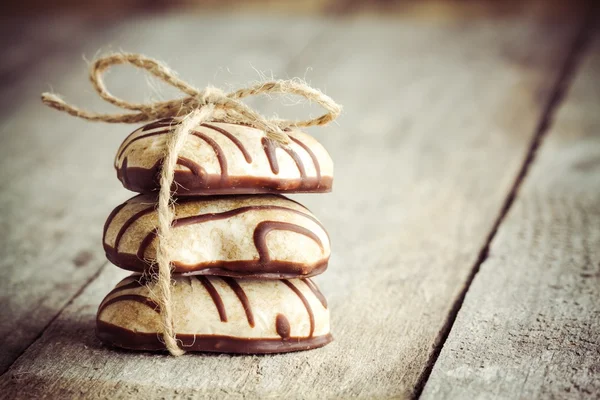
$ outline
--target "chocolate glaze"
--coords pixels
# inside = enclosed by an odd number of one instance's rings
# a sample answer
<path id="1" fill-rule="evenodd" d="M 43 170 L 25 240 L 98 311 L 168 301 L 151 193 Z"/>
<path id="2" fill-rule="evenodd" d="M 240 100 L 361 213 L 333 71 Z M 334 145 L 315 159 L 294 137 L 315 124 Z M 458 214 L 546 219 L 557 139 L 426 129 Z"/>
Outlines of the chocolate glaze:
<path id="1" fill-rule="evenodd" d="M 306 285 L 313 293 L 315 296 L 321 303 L 326 310 L 327 308 L 327 303 L 326 299 L 315 284 L 309 279 L 305 278 L 304 278 L 302 279 L 301 279 Z"/>
<path id="2" fill-rule="evenodd" d="M 266 137 L 262 139 L 263 148 L 273 173 L 277 175 L 279 170 L 276 154 L 276 149 L 281 147 L 294 161 L 300 174 L 300 178 L 282 179 L 274 178 L 243 176 L 230 176 L 227 172 L 227 161 L 222 149 L 213 139 L 201 132 L 192 133 L 208 143 L 214 150 L 221 168 L 220 174 L 208 174 L 200 165 L 182 157 L 178 159 L 178 164 L 190 170 L 176 170 L 174 178 L 174 183 L 171 189 L 177 194 L 181 196 L 216 194 L 225 194 L 287 192 L 330 192 L 332 185 L 332 177 L 321 177 L 319 162 L 308 146 L 298 139 L 290 136 L 294 142 L 303 148 L 311 156 L 316 172 L 316 177 L 307 177 L 303 162 L 298 154 L 288 146 L 282 146 Z M 150 193 L 159 189 L 159 177 L 162 164 L 162 160 L 158 160 L 151 168 L 128 167 L 127 156 L 123 160 L 119 168 L 118 161 L 125 153 L 125 149 L 134 142 L 145 137 L 170 133 L 170 128 L 165 130 L 138 136 L 132 139 L 123 146 L 117 158 L 117 176 L 126 188 L 142 193 Z M 248 163 L 252 163 L 252 158 L 239 139 L 222 128 L 207 124 L 203 126 L 218 132 L 232 141 L 241 151 Z M 153 127 L 164 126 L 159 124 Z"/>
<path id="3" fill-rule="evenodd" d="M 172 264 L 176 273 L 189 272 L 205 275 L 211 274 L 240 277 L 245 276 L 281 278 L 290 278 L 300 276 L 312 276 L 324 271 L 327 266 L 327 259 L 312 265 L 285 261 L 271 260 L 267 247 L 266 236 L 271 230 L 285 230 L 294 232 L 308 237 L 315 241 L 323 251 L 323 244 L 319 237 L 311 231 L 303 227 L 288 223 L 273 221 L 263 221 L 256 226 L 253 237 L 255 246 L 259 255 L 259 260 L 219 261 L 211 261 L 190 265 L 174 262 Z M 103 244 L 108 259 L 117 266 L 127 270 L 138 271 L 143 271 L 153 267 L 154 260 L 145 258 L 146 251 L 156 237 L 156 229 L 151 230 L 141 242 L 135 255 L 118 251 L 118 245 L 126 230 L 140 218 L 154 210 L 154 205 L 136 213 L 123 224 L 117 235 L 114 247 L 109 246 L 104 238 Z M 300 215 L 309 219 L 317 224 L 325 231 L 320 222 L 312 216 L 303 212 L 287 207 L 271 205 L 247 206 L 219 213 L 211 213 L 178 218 L 173 221 L 173 226 L 176 227 L 228 218 L 245 212 L 261 210 L 282 210 Z M 107 222 L 107 228 L 118 213 L 113 213 Z"/>
<path id="4" fill-rule="evenodd" d="M 212 284 L 209 279 L 203 276 L 199 276 L 195 278 L 197 278 L 208 292 L 216 307 L 219 314 L 220 320 L 223 322 L 227 322 L 227 318 L 226 311 L 224 304 L 218 292 Z"/>
<path id="5" fill-rule="evenodd" d="M 251 327 L 255 326 L 254 318 L 251 306 L 248 299 L 246 294 L 243 289 L 236 280 L 230 277 L 222 277 L 221 279 L 232 289 L 240 301 L 245 311 L 248 322 Z"/>
<path id="6" fill-rule="evenodd" d="M 290 336 L 291 329 L 290 324 L 286 316 L 282 314 L 277 314 L 276 319 L 276 330 L 279 335 L 284 339 L 288 339 Z"/>
<path id="7" fill-rule="evenodd" d="M 318 182 L 316 178 L 310 177 L 303 179 L 298 178 L 286 179 L 240 176 L 228 177 L 224 182 L 220 175 L 206 175 L 195 174 L 191 171 L 177 170 L 174 175 L 174 183 L 171 190 L 179 196 L 195 196 L 229 194 L 252 194 L 285 192 L 290 193 L 326 193 L 332 191 L 332 178 L 324 175 Z M 117 177 L 127 189 L 141 193 L 151 193 L 159 191 L 159 176 L 162 159 L 149 169 L 132 167 L 117 169 Z M 125 160 L 122 165 L 126 166 Z"/>
<path id="8" fill-rule="evenodd" d="M 309 337 L 313 336 L 315 324 L 313 311 L 307 299 L 295 285 L 291 282 L 287 280 L 282 280 L 282 282 L 292 290 L 300 299 L 304 305 L 307 311 L 309 318 L 310 322 L 310 326 Z"/>
<path id="9" fill-rule="evenodd" d="M 206 123 L 201 126 L 209 128 L 222 134 L 232 141 L 239 149 L 242 153 L 247 163 L 252 163 L 252 158 L 251 156 L 238 138 L 229 132 L 219 127 Z"/>
<path id="10" fill-rule="evenodd" d="M 330 343 L 333 339 L 330 334 L 307 338 L 289 337 L 285 339 L 272 338 L 266 339 L 242 338 L 218 335 L 207 335 L 177 334 L 176 339 L 180 341 L 184 350 L 189 351 L 253 354 L 279 353 L 314 349 Z M 122 348 L 134 350 L 165 350 L 165 346 L 160 334 L 154 333 L 135 332 L 97 319 L 96 331 L 97 337 L 104 343 Z"/>

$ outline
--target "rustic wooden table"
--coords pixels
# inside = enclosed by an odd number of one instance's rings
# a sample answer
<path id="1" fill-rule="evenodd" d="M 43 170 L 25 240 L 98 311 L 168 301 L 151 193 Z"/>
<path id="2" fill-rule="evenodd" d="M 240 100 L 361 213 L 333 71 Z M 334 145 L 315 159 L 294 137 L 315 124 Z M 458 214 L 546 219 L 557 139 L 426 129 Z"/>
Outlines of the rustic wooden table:
<path id="1" fill-rule="evenodd" d="M 294 16 L 284 14 L 165 11 L 120 18 L 93 15 L 5 19 L 2 24 L 0 187 L 0 338 L 0 398 L 280 398 L 562 398 L 600 398 L 600 34 L 587 7 L 530 2 L 517 6 L 464 2 L 454 4 L 427 2 L 355 13 L 356 1 Z M 126 273 L 106 262 L 100 240 L 103 223 L 112 208 L 131 195 L 118 182 L 111 164 L 118 145 L 134 127 L 87 123 L 42 107 L 38 94 L 51 86 L 73 103 L 107 111 L 88 85 L 81 53 L 93 59 L 98 49 L 142 52 L 165 61 L 193 84 L 238 85 L 259 77 L 253 68 L 282 77 L 302 76 L 346 106 L 338 125 L 310 130 L 329 150 L 336 163 L 335 191 L 328 196 L 299 196 L 329 229 L 334 249 L 328 272 L 316 278 L 329 300 L 335 342 L 319 350 L 272 356 L 241 356 L 190 354 L 177 358 L 159 354 L 124 352 L 104 347 L 94 336 L 94 315 L 101 299 Z M 118 94 L 134 100 L 152 95 L 143 76 L 123 69 L 110 75 L 109 85 Z M 252 103 L 268 113 L 278 111 L 286 115 L 317 113 L 317 108 L 284 108 L 263 101 Z"/>

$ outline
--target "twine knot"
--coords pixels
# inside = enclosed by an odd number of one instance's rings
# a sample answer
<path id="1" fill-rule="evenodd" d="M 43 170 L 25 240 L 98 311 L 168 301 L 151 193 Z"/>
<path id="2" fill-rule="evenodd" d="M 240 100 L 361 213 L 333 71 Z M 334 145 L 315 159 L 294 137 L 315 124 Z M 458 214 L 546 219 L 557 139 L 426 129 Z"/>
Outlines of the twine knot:
<path id="1" fill-rule="evenodd" d="M 329 97 L 304 83 L 296 80 L 278 80 L 259 83 L 227 94 L 218 88 L 210 87 L 200 91 L 179 78 L 165 65 L 155 60 L 139 54 L 117 53 L 100 58 L 90 66 L 90 80 L 98 95 L 106 101 L 127 111 L 123 113 L 103 114 L 87 111 L 67 103 L 58 96 L 51 93 L 42 93 L 42 103 L 58 110 L 83 119 L 113 123 L 142 123 L 170 117 L 180 117 L 181 121 L 167 139 L 160 179 L 160 188 L 158 200 L 158 241 L 156 249 L 156 262 L 158 266 L 158 278 L 155 285 L 156 293 L 151 292 L 160 307 L 161 318 L 163 327 L 162 338 L 166 347 L 172 355 L 180 355 L 185 352 L 180 348 L 174 327 L 171 294 L 171 268 L 170 247 L 171 230 L 174 217 L 173 201 L 171 189 L 178 157 L 185 144 L 187 137 L 193 130 L 204 122 L 216 120 L 233 123 L 243 123 L 264 131 L 269 138 L 285 145 L 290 141 L 284 130 L 293 127 L 307 127 L 327 124 L 338 117 L 342 108 Z M 186 94 L 186 96 L 178 99 L 148 103 L 133 103 L 113 96 L 107 89 L 102 75 L 111 67 L 120 64 L 128 64 L 144 70 Z M 326 113 L 317 118 L 305 120 L 292 120 L 268 119 L 243 103 L 241 99 L 260 94 L 294 94 L 315 102 L 325 109 Z"/>
<path id="2" fill-rule="evenodd" d="M 226 95 L 221 89 L 209 86 L 203 91 L 199 93 L 196 97 L 198 100 L 198 106 L 200 107 L 209 104 L 219 105 L 222 106 L 226 101 Z"/>

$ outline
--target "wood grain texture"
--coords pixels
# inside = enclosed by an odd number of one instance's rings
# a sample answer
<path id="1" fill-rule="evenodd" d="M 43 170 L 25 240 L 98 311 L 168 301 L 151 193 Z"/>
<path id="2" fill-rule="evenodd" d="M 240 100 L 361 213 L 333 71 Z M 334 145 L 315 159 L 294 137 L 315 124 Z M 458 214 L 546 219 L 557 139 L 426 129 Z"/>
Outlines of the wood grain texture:
<path id="1" fill-rule="evenodd" d="M 202 76 L 231 59 L 237 71 L 250 58 L 287 76 L 304 75 L 311 65 L 310 82 L 344 104 L 346 112 L 337 125 L 312 131 L 330 151 L 337 167 L 333 195 L 294 196 L 311 208 L 329 230 L 334 245 L 329 271 L 316 278 L 329 301 L 335 342 L 321 350 L 268 357 L 186 355 L 180 358 L 116 351 L 102 347 L 93 335 L 94 315 L 98 303 L 123 274 L 108 265 L 0 380 L 0 391 L 8 396 L 91 397 L 185 397 L 189 396 L 262 398 L 267 397 L 404 397 L 412 394 L 443 328 L 448 312 L 461 290 L 522 163 L 542 109 L 577 30 L 577 24 L 541 20 L 525 13 L 506 18 L 413 20 L 405 17 L 392 21 L 360 17 L 326 22 L 325 31 L 280 18 L 241 23 L 227 19 L 207 20 L 197 16 L 174 16 L 123 29 L 124 49 L 146 52 L 169 62 L 184 77 Z M 70 251 L 83 247 L 99 257 L 101 221 L 123 193 L 109 167 L 118 138 L 106 150 L 104 131 L 128 128 L 90 125 L 48 112 L 38 113 L 40 127 L 60 120 L 61 128 L 70 125 L 62 140 L 76 136 L 66 149 L 51 158 L 72 181 L 81 198 L 68 201 L 69 226 L 80 226 L 83 217 L 88 230 L 98 229 L 98 241 L 70 243 Z M 195 53 L 172 38 L 188 37 L 197 26 L 204 26 L 212 39 L 238 29 L 226 48 L 212 45 L 211 39 L 195 36 L 204 52 Z M 94 185 L 85 185 L 85 171 L 64 167 L 65 160 L 82 161 L 81 149 L 90 147 L 97 153 L 86 156 L 98 177 Z M 89 94 L 80 94 L 82 77 L 74 75 L 56 85 L 78 103 L 89 101 Z M 28 275 L 35 282 L 27 290 L 23 278 L 23 303 L 37 288 L 40 303 L 50 291 L 36 283 L 34 264 L 29 264 Z M 56 265 L 51 273 L 55 280 L 70 281 L 69 269 Z M 131 78 L 114 73 L 114 84 L 126 93 Z M 283 110 L 294 116 L 318 110 Z M 303 36 L 309 44 L 295 57 Z M 92 130 L 84 138 L 75 134 L 84 129 Z M 50 143 L 42 144 L 39 151 L 52 148 Z"/>
<path id="2" fill-rule="evenodd" d="M 57 313 L 105 261 L 101 252 L 94 249 L 97 245 L 96 232 L 97 226 L 77 223 L 89 218 L 99 224 L 107 206 L 102 197 L 81 189 L 89 182 L 103 183 L 101 175 L 109 176 L 99 168 L 110 164 L 94 155 L 110 149 L 111 142 L 100 136 L 86 143 L 81 133 L 82 125 L 67 120 L 64 125 L 52 118 L 52 113 L 45 111 L 38 103 L 40 88 L 48 87 L 45 78 L 74 72 L 61 57 L 79 57 L 86 41 L 93 47 L 105 39 L 103 35 L 97 35 L 91 24 L 86 27 L 79 20 L 50 18 L 45 20 L 35 20 L 28 23 L 3 25 L 14 29 L 3 38 L 13 37 L 15 41 L 5 46 L 6 68 L 2 70 L 3 91 L 1 100 L 2 114 L 0 157 L 0 239 L 0 268 L 5 276 L 0 282 L 0 335 L 3 339 L 0 354 L 0 372 L 4 372 L 14 360 L 39 334 Z M 92 163 L 90 168 L 77 172 L 75 166 L 81 167 L 85 156 Z M 74 207 L 75 204 L 93 204 L 97 207 Z M 95 153 L 87 146 L 95 146 Z M 59 46 L 68 40 L 69 45 Z"/>
<path id="3" fill-rule="evenodd" d="M 492 243 L 489 255 L 475 279 L 423 393 L 422 399 L 463 399 L 467 398 L 494 399 L 575 399 L 600 397 L 600 116 L 600 36 L 596 35 L 595 43 L 588 51 L 568 95 L 559 109 L 552 127 L 538 151 L 538 155 L 516 198 L 515 202 Z"/>
<path id="4" fill-rule="evenodd" d="M 233 68 L 226 78 L 245 80 L 258 77 L 251 67 L 281 71 L 319 30 L 319 22 L 304 19 L 282 22 L 271 20 L 267 26 L 260 18 L 233 18 L 226 25 L 219 17 L 207 17 L 200 20 L 184 16 L 164 20 L 148 16 L 135 19 L 126 25 L 109 26 L 99 33 L 94 25 L 87 30 L 85 24 L 60 29 L 61 20 L 52 20 L 34 28 L 36 35 L 46 36 L 46 43 L 65 40 L 65 34 L 81 44 L 68 51 L 48 54 L 43 58 L 30 60 L 34 64 L 23 81 L 15 83 L 10 92 L 18 94 L 4 110 L 0 145 L 0 227 L 2 232 L 0 268 L 5 276 L 0 282 L 0 335 L 3 339 L 0 355 L 0 373 L 8 367 L 106 261 L 101 244 L 102 227 L 110 211 L 132 194 L 121 188 L 112 165 L 119 143 L 136 127 L 87 123 L 45 108 L 39 100 L 40 92 L 47 89 L 50 82 L 67 100 L 85 107 L 107 110 L 88 85 L 86 64 L 81 60 L 81 51 L 91 57 L 106 43 L 119 43 L 123 49 L 150 53 L 169 62 L 183 52 L 171 45 L 175 40 L 183 48 L 210 49 L 210 58 L 200 51 L 191 52 L 178 68 L 181 73 L 194 77 L 199 85 L 213 81 L 219 68 Z M 143 98 L 151 95 L 141 74 L 123 68 L 122 73 L 109 75 L 109 87 L 116 87 L 116 93 L 129 99 Z M 285 27 L 287 36 L 274 44 L 268 39 Z M 255 43 L 269 43 L 269 47 L 258 47 L 249 53 L 248 46 Z M 25 50 L 33 52 L 42 46 L 34 41 Z M 216 43 L 212 36 L 223 37 Z M 174 92 L 163 89 L 165 96 Z M 234 28 L 237 36 L 228 34 Z"/>

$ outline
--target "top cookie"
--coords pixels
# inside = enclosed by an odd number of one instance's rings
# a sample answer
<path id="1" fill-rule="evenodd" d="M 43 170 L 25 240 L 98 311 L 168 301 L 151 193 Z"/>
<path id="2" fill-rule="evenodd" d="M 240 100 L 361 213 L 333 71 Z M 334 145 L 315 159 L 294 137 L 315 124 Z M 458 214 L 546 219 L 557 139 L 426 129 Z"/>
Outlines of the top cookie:
<path id="1" fill-rule="evenodd" d="M 333 174 L 333 163 L 327 151 L 311 136 L 296 130 L 286 132 L 292 141 L 286 147 L 267 138 L 265 132 L 249 126 L 217 122 L 203 123 L 191 134 L 179 156 L 172 189 L 180 196 L 192 195 L 313 192 L 329 192 L 332 186 Z M 142 193 L 149 193 L 159 189 L 159 176 L 166 139 L 179 122 L 179 119 L 167 118 L 143 126 L 128 136 L 119 148 L 115 161 L 118 177 L 126 189 Z"/>

